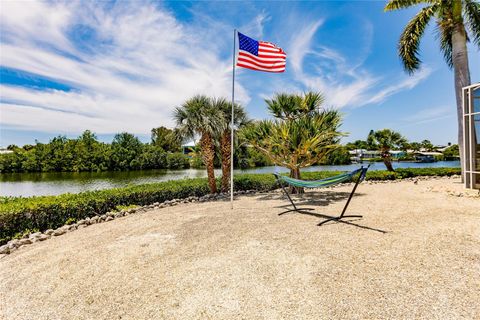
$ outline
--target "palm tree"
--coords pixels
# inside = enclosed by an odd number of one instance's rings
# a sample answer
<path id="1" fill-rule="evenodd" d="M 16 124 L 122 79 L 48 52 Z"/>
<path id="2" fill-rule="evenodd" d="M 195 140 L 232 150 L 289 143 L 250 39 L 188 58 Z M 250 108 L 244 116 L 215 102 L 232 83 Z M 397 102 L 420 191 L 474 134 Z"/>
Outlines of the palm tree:
<path id="1" fill-rule="evenodd" d="M 424 151 L 434 151 L 434 147 L 432 143 L 428 140 L 426 139 L 421 142 L 421 144 L 422 148 L 426 150 Z"/>
<path id="2" fill-rule="evenodd" d="M 214 108 L 209 98 L 202 95 L 197 95 L 183 103 L 180 107 L 176 107 L 174 113 L 174 117 L 177 126 L 178 132 L 183 139 L 192 139 L 199 134 L 203 161 L 207 170 L 208 182 L 211 193 L 216 193 L 217 191 L 214 169 L 215 146 L 214 139 L 219 134 L 219 126 L 222 122 L 222 116 L 218 109 Z"/>
<path id="3" fill-rule="evenodd" d="M 271 113 L 275 116 L 276 120 L 265 120 L 251 124 L 242 131 L 243 137 L 252 145 L 261 151 L 275 164 L 290 169 L 290 176 L 297 179 L 301 178 L 300 169 L 320 162 L 325 156 L 338 147 L 339 139 L 343 134 L 338 131 L 341 121 L 341 117 L 338 111 L 321 109 L 323 98 L 322 94 L 310 92 L 302 96 L 281 94 L 270 100 L 266 100 Z M 303 188 L 292 188 L 293 192 L 303 192 Z M 290 101 L 293 105 L 285 102 Z"/>
<path id="4" fill-rule="evenodd" d="M 222 192 L 228 192 L 230 188 L 229 186 L 231 169 L 231 130 L 230 126 L 231 122 L 231 108 L 232 104 L 223 98 L 218 98 L 216 99 L 211 99 L 212 107 L 222 112 L 222 120 L 219 140 L 219 146 L 222 165 L 222 184 L 221 188 Z M 234 128 L 241 128 L 250 122 L 243 107 L 238 104 L 234 104 Z"/>
<path id="5" fill-rule="evenodd" d="M 390 150 L 393 148 L 399 148 L 406 143 L 406 140 L 400 133 L 387 129 L 376 131 L 369 134 L 372 138 L 372 142 L 381 153 L 381 156 L 386 167 L 388 171 L 394 171 L 391 161 L 391 157 Z"/>
<path id="6" fill-rule="evenodd" d="M 464 167 L 463 140 L 462 88 L 470 84 L 470 75 L 468 63 L 467 40 L 468 42 L 467 28 L 470 32 L 470 38 L 480 48 L 480 4 L 474 0 L 390 0 L 384 11 L 390 11 L 407 8 L 422 3 L 428 4 L 407 24 L 400 38 L 398 49 L 399 55 L 406 71 L 410 74 L 419 69 L 421 62 L 418 56 L 420 40 L 430 20 L 435 16 L 437 27 L 438 37 L 440 41 L 440 48 L 449 67 L 453 68 L 456 98 L 458 122 L 458 138 L 461 154 L 460 153 L 462 172 Z"/>

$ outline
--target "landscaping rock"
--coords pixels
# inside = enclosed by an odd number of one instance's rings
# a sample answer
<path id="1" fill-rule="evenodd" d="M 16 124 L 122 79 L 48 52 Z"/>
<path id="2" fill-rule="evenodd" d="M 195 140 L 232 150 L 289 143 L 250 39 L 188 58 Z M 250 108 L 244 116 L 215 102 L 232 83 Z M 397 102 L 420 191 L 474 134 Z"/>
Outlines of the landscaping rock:
<path id="1" fill-rule="evenodd" d="M 26 239 L 22 239 L 19 241 L 19 245 L 22 246 L 27 244 L 31 244 L 32 242 L 32 240 L 27 238 Z"/>
<path id="2" fill-rule="evenodd" d="M 10 252 L 10 248 L 8 244 L 6 245 L 0 246 L 0 254 L 9 254 Z"/>
<path id="3" fill-rule="evenodd" d="M 43 233 L 40 232 L 36 232 L 31 234 L 30 233 L 29 238 L 33 238 L 37 237 Z"/>
<path id="4" fill-rule="evenodd" d="M 40 241 L 43 241 L 48 239 L 52 236 L 46 234 L 42 234 L 37 238 L 39 242 Z"/>
<path id="5" fill-rule="evenodd" d="M 48 235 L 52 235 L 54 231 L 53 229 L 49 229 L 45 231 L 44 234 Z"/>
<path id="6" fill-rule="evenodd" d="M 10 247 L 11 248 L 16 248 L 20 246 L 19 240 L 18 239 L 14 239 L 12 240 L 11 240 L 7 243 Z"/>
<path id="7" fill-rule="evenodd" d="M 52 234 L 54 236 L 59 236 L 64 234 L 68 231 L 62 227 L 60 228 L 59 228 L 55 230 L 54 231 Z"/>
<path id="8" fill-rule="evenodd" d="M 86 224 L 86 222 L 83 218 L 81 221 L 80 219 L 77 223 L 78 225 L 82 225 Z"/>
<path id="9" fill-rule="evenodd" d="M 114 220 L 114 218 L 110 216 L 109 216 L 104 220 L 107 222 L 113 220 Z"/>

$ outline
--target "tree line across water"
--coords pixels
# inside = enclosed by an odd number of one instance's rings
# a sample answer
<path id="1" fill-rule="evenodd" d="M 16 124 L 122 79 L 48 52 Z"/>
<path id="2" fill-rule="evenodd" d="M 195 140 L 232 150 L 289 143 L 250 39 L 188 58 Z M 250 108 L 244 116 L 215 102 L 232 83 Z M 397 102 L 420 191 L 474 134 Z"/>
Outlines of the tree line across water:
<path id="1" fill-rule="evenodd" d="M 26 145 L 22 147 L 12 146 L 7 147 L 13 152 L 0 155 L 0 172 L 38 172 L 61 171 L 94 171 L 169 168 L 175 169 L 188 167 L 188 159 L 180 151 L 180 144 L 173 139 L 173 134 L 167 134 L 172 131 L 165 128 L 152 129 L 152 143 L 142 143 L 135 135 L 128 133 L 122 133 L 116 134 L 111 144 L 98 141 L 96 135 L 88 130 L 75 139 L 68 139 L 64 136 L 55 137 L 48 143 L 42 143 L 38 142 L 34 145 Z M 158 133 L 164 135 L 159 137 Z"/>

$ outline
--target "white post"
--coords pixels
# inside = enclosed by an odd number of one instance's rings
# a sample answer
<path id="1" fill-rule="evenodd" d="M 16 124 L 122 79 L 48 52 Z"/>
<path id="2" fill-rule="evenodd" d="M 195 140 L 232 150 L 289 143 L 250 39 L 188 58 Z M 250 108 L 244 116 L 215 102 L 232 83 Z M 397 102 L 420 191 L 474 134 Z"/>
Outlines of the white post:
<path id="1" fill-rule="evenodd" d="M 231 123 L 231 153 L 230 157 L 231 165 L 231 174 L 230 181 L 231 179 L 230 188 L 230 195 L 231 209 L 233 209 L 233 194 L 234 190 L 233 175 L 234 164 L 233 166 L 234 158 L 233 159 L 234 154 L 234 100 L 235 77 L 235 67 L 236 45 L 236 36 L 237 32 L 234 28 L 233 47 L 232 70 L 233 70 L 232 85 L 232 90 Z"/>

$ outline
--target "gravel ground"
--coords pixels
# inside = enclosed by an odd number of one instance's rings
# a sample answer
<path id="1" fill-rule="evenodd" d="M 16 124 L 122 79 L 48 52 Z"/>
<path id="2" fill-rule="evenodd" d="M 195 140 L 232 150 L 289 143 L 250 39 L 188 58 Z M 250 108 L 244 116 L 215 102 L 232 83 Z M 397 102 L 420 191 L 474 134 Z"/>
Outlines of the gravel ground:
<path id="1" fill-rule="evenodd" d="M 346 185 L 331 189 L 309 192 L 299 200 L 317 206 L 312 215 L 293 213 L 277 216 L 287 202 L 277 193 L 238 197 L 232 212 L 228 202 L 192 203 L 132 215 L 82 229 L 27 246 L 0 258 L 0 319 L 19 319 L 480 319 L 480 198 L 474 194 L 465 195 L 457 179 L 442 178 L 426 180 L 376 184 L 361 184 L 348 212 L 365 215 L 349 224 L 331 223 L 316 227 L 321 219 L 317 214 L 334 214 L 340 212 L 352 186 Z"/>

